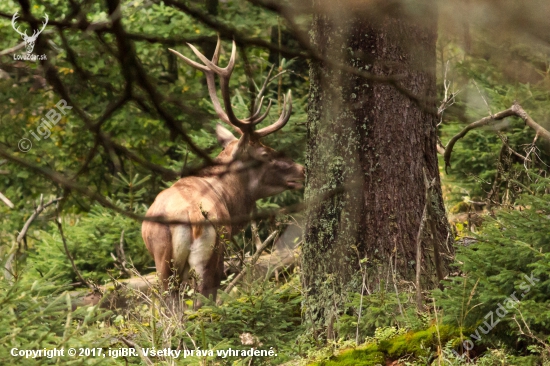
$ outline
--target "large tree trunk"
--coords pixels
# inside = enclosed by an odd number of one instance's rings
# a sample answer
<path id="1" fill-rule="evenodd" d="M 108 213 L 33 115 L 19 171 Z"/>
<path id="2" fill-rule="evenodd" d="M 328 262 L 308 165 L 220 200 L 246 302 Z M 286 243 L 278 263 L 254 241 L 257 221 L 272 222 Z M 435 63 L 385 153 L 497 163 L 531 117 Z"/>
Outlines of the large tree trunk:
<path id="1" fill-rule="evenodd" d="M 415 102 L 387 82 L 374 82 L 327 62 L 312 61 L 310 72 L 311 90 L 308 121 L 308 139 L 306 201 L 309 206 L 302 261 L 303 284 L 306 291 L 306 318 L 318 329 L 327 328 L 331 337 L 331 324 L 339 313 L 349 291 L 360 292 L 362 277 L 365 272 L 369 290 L 376 291 L 382 286 L 388 286 L 393 291 L 393 283 L 403 280 L 416 282 L 417 238 L 427 197 L 427 221 L 422 234 L 421 288 L 433 288 L 447 271 L 452 245 L 442 200 L 436 151 L 436 42 L 437 28 L 435 1 L 428 0 L 415 5 L 413 15 L 394 1 L 390 7 L 373 12 L 372 2 L 353 2 L 328 9 L 328 2 L 318 3 L 311 34 L 313 44 L 325 59 L 380 76 L 399 75 L 398 84 L 423 100 Z M 430 182 L 435 179 L 434 188 L 426 190 L 425 175 Z"/>

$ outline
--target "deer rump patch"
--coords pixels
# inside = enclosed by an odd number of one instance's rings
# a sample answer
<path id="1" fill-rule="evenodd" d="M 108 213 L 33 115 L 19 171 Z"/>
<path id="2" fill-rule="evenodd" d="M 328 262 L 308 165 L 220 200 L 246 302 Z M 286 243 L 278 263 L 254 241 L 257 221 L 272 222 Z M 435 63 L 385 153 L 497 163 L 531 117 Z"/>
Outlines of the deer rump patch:
<path id="1" fill-rule="evenodd" d="M 194 269 L 196 273 L 202 276 L 207 267 L 208 263 L 214 254 L 216 246 L 216 230 L 212 224 L 202 224 L 180 224 L 172 226 L 171 231 L 172 237 L 173 263 L 183 281 L 188 280 L 189 270 Z"/>

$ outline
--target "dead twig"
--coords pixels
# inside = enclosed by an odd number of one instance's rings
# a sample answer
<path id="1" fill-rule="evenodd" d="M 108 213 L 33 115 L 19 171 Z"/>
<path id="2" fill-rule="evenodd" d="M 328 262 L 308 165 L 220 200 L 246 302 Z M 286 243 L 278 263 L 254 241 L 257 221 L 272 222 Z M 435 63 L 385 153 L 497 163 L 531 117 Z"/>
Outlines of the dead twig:
<path id="1" fill-rule="evenodd" d="M 268 237 L 261 245 L 257 250 L 253 256 L 250 261 L 249 266 L 245 266 L 241 272 L 235 277 L 225 290 L 226 293 L 229 293 L 234 286 L 238 283 L 243 276 L 247 273 L 248 269 L 253 267 L 260 256 L 270 243 L 273 238 L 277 235 L 278 231 L 273 231 Z"/>
<path id="2" fill-rule="evenodd" d="M 38 206 L 33 213 L 25 223 L 16 240 L 18 244 L 19 243 L 25 238 L 30 226 L 35 219 L 49 206 L 63 199 L 63 197 L 56 198 L 49 201 L 48 203 L 44 204 L 43 201 L 43 196 L 41 193 L 39 204 Z"/>
<path id="3" fill-rule="evenodd" d="M 261 239 L 258 232 L 258 228 L 255 220 L 254 220 L 252 221 L 251 222 L 251 230 L 254 241 L 255 246 L 258 251 L 262 244 Z"/>
<path id="4" fill-rule="evenodd" d="M 16 239 L 16 242 L 13 244 L 8 256 L 4 265 L 4 271 L 6 278 L 10 279 L 15 277 L 14 272 L 12 267 L 12 263 L 15 258 L 17 253 L 20 249 L 20 243 L 25 240 L 28 231 L 32 223 L 40 213 L 44 211 L 47 207 L 56 202 L 62 199 L 63 197 L 53 199 L 49 202 L 45 204 L 43 202 L 43 195 L 41 194 L 38 207 L 35 210 L 29 219 L 25 223 L 22 229 Z M 8 199 L 8 201 L 12 206 L 7 203 L 10 208 L 13 208 L 13 204 Z M 6 161 L 2 160 L 4 161 L 0 161 L 0 166 Z M 0 196 L 2 196 L 1 192 Z M 26 240 L 25 245 L 26 247 Z"/>
<path id="5" fill-rule="evenodd" d="M 21 43 L 13 47 L 7 49 L 0 52 L 0 56 L 2 56 L 10 54 L 19 50 L 25 47 L 25 42 L 21 42 Z"/>
<path id="6" fill-rule="evenodd" d="M 515 314 L 512 317 L 519 329 L 520 334 L 524 335 L 535 340 L 544 348 L 545 348 L 546 352 L 550 354 L 550 345 L 547 343 L 542 339 L 538 337 L 534 334 L 525 320 L 524 316 L 519 308 L 516 309 L 520 316 L 525 328 L 527 331 L 526 333 L 518 321 Z"/>
<path id="7" fill-rule="evenodd" d="M 11 209 L 13 209 L 15 207 L 13 203 L 4 195 L 0 191 L 0 200 L 1 200 Z"/>
<path id="8" fill-rule="evenodd" d="M 140 347 L 134 342 L 124 337 L 120 337 L 119 339 L 129 347 L 134 348 L 137 352 L 146 365 L 153 365 L 153 362 L 145 355 Z"/>
<path id="9" fill-rule="evenodd" d="M 520 154 L 514 150 L 509 146 L 507 137 L 503 134 L 499 132 L 497 134 L 498 136 L 501 140 L 504 146 L 505 145 L 506 146 L 509 152 L 515 155 L 520 158 L 525 162 L 529 162 L 532 160 L 527 157 Z"/>
<path id="10" fill-rule="evenodd" d="M 131 271 L 126 267 L 127 262 L 124 250 L 124 230 L 122 230 L 121 233 L 120 240 L 117 246 L 115 243 L 115 248 L 116 256 L 111 251 L 111 255 L 113 259 L 120 267 L 122 272 L 123 272 L 129 277 L 133 276 L 132 275 Z"/>
<path id="11" fill-rule="evenodd" d="M 449 61 L 446 62 L 443 82 L 444 88 L 444 97 L 442 102 L 437 111 L 437 116 L 441 119 L 437 125 L 438 126 L 443 123 L 443 115 L 445 110 L 454 104 L 456 100 L 456 96 L 460 93 L 460 90 L 449 93 L 449 89 L 452 84 L 452 81 L 447 80 L 447 74 L 449 63 Z"/>
<path id="12" fill-rule="evenodd" d="M 99 288 L 94 284 L 84 278 L 74 263 L 74 259 L 70 252 L 69 252 L 65 236 L 64 235 L 60 215 L 58 210 L 58 215 L 55 221 L 62 240 L 65 253 L 71 264 L 72 268 L 74 272 L 82 283 L 87 285 L 93 292 L 100 292 Z"/>

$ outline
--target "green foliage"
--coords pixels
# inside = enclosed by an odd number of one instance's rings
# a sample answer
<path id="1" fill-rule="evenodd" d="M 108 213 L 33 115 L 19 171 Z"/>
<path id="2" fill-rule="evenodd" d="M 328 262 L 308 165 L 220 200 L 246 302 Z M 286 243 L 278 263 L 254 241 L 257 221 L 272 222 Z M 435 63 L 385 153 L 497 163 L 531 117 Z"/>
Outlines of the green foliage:
<path id="1" fill-rule="evenodd" d="M 216 350 L 249 350 L 254 347 L 260 350 L 274 349 L 275 357 L 255 357 L 254 365 L 277 365 L 294 358 L 305 351 L 308 345 L 298 339 L 305 329 L 301 326 L 300 309 L 301 295 L 299 287 L 298 276 L 294 275 L 287 284 L 277 285 L 269 281 L 256 281 L 246 288 L 235 288 L 229 295 L 219 291 L 218 304 L 199 295 L 204 304 L 199 310 L 193 310 L 191 298 L 183 299 L 187 306 L 182 317 L 175 316 L 164 306 L 154 301 L 131 308 L 125 315 L 121 315 L 114 324 L 118 333 L 135 338 L 135 342 L 142 347 L 154 347 L 158 349 L 166 347 L 190 349 L 214 350 L 214 357 L 191 356 L 178 360 L 183 364 L 194 365 L 207 360 L 226 365 L 231 365 L 250 361 L 250 357 L 237 356 L 216 357 Z"/>
<path id="2" fill-rule="evenodd" d="M 220 342 L 224 339 L 233 347 L 241 346 L 240 334 L 250 333 L 256 336 L 263 347 L 280 347 L 282 343 L 291 345 L 301 331 L 300 322 L 300 306 L 301 298 L 300 293 L 295 290 L 292 285 L 286 284 L 279 288 L 267 281 L 254 286 L 248 291 L 242 291 L 237 295 L 220 293 L 223 304 L 219 306 L 212 303 L 206 305 L 198 311 L 197 316 L 204 319 L 213 318 L 218 319 L 206 333 L 210 339 Z"/>
<path id="3" fill-rule="evenodd" d="M 140 271 L 151 265 L 152 261 L 148 252 L 143 243 L 141 236 L 141 226 L 139 222 L 100 206 L 94 205 L 88 214 L 82 217 L 66 216 L 63 221 L 64 232 L 67 242 L 68 249 L 75 260 L 75 264 L 85 278 L 98 282 L 108 281 L 112 275 L 118 278 L 118 273 L 113 272 L 115 262 L 110 253 L 116 253 L 115 247 L 119 245 L 122 231 L 124 231 L 124 248 L 127 258 Z M 74 282 L 78 281 L 64 250 L 62 240 L 56 225 L 51 222 L 49 230 L 41 232 L 41 239 L 36 245 L 36 249 L 29 252 L 29 266 L 39 273 L 45 273 L 53 265 L 57 266 L 60 280 Z"/>
<path id="4" fill-rule="evenodd" d="M 158 193 L 173 183 L 157 172 L 160 167 L 178 171 L 200 167 L 204 162 L 167 120 L 171 120 L 189 136 L 191 141 L 212 158 L 222 151 L 214 134 L 215 124 L 219 123 L 208 95 L 203 73 L 176 60 L 166 49 L 173 48 L 192 58 L 196 59 L 185 43 L 190 42 L 206 53 L 210 52 L 217 33 L 183 11 L 160 2 L 121 1 L 121 21 L 151 88 L 162 100 L 157 105 L 147 88 L 143 87 L 130 63 L 119 62 L 120 44 L 109 26 L 97 32 L 68 27 L 54 28 L 52 22 L 76 22 L 74 3 L 54 0 L 33 3 L 30 10 L 36 19 L 48 13 L 50 23 L 40 38 L 46 42 L 48 60 L 70 98 L 71 110 L 43 136 L 38 131 L 44 117 L 63 98 L 45 77 L 44 66 L 37 62 L 10 62 L 11 54 L 2 56 L 0 79 L 0 144 L 8 153 L 36 167 L 31 169 L 9 161 L 0 168 L 10 173 L 0 175 L 0 191 L 12 200 L 16 208 L 10 209 L 0 201 L 0 256 L 14 254 L 13 267 L 18 283 L 37 281 L 35 286 L 49 288 L 79 281 L 65 252 L 62 237 L 54 221 L 59 214 L 68 249 L 78 270 L 85 279 L 99 284 L 124 275 L 113 256 L 124 232 L 123 242 L 126 258 L 139 272 L 150 272 L 153 263 L 141 238 L 141 223 L 102 206 L 76 189 L 69 189 L 37 172 L 43 169 L 100 195 L 119 208 L 133 214 L 143 215 Z M 204 348 L 243 347 L 239 337 L 245 332 L 257 337 L 263 348 L 275 347 L 279 352 L 278 358 L 264 361 L 273 364 L 302 352 L 305 346 L 296 340 L 301 335 L 299 291 L 289 285 L 281 288 L 267 282 L 228 298 L 223 305 L 209 304 L 199 311 L 187 314 L 188 321 L 177 324 L 161 316 L 155 305 L 132 307 L 133 316 L 118 314 L 98 332 L 85 330 L 74 321 L 67 325 L 67 332 L 77 331 L 77 335 L 67 341 L 82 347 L 93 344 L 103 348 L 105 335 L 134 335 L 137 329 L 150 335 L 152 339 L 138 338 L 139 343 L 177 348 L 183 339 L 188 347 L 194 342 Z M 278 100 L 290 87 L 293 93 L 293 117 L 284 130 L 262 142 L 301 162 L 305 143 L 305 107 L 307 103 L 307 86 L 303 76 L 297 74 L 292 60 L 281 58 L 277 53 L 254 47 L 240 47 L 231 83 L 233 109 L 240 118 L 248 115 L 252 98 L 263 81 L 271 64 L 268 58 L 280 61 L 281 76 L 273 80 L 265 92 L 266 99 Z M 1 286 L 22 298 L 21 307 L 33 301 L 43 309 L 51 301 L 51 324 L 39 322 L 17 341 L 21 347 L 51 347 L 63 341 L 64 328 L 59 326 L 67 316 L 66 298 L 58 293 L 36 296 L 6 282 Z M 218 21 L 230 25 L 249 37 L 270 41 L 273 26 L 285 28 L 274 14 L 245 0 L 218 3 Z M 104 1 L 78 4 L 83 20 L 107 25 L 111 22 Z M 23 243 L 15 243 L 15 237 L 32 214 L 41 194 L 48 198 L 64 197 L 57 208 L 52 204 L 33 221 Z M 259 209 L 273 209 L 301 202 L 301 192 L 287 192 L 262 200 Z M 23 40 L 12 30 L 8 16 L 0 20 L 0 50 L 9 49 Z M 0 3 L 2 14 L 22 13 L 19 2 L 9 0 Z M 30 152 L 20 151 L 17 146 L 21 138 L 27 138 L 33 143 Z M 111 114 L 104 113 L 121 99 L 129 88 L 132 94 Z M 224 42 L 219 64 L 225 65 L 229 58 L 227 38 Z M 264 124 L 275 122 L 279 111 L 276 101 Z M 262 236 L 272 222 L 258 222 Z M 18 22 L 22 31 L 31 29 L 22 16 Z M 247 240 L 236 238 L 239 248 L 248 249 Z M 12 324 L 3 324 L 7 332 L 18 324 L 10 317 Z M 11 363 L 2 353 L 0 364 Z M 202 4 L 192 3 L 191 7 L 201 11 Z M 93 363 L 92 359 L 82 359 L 81 363 Z M 124 360 L 105 360 L 112 364 Z M 126 78 L 130 69 L 131 84 Z M 105 135 L 113 145 L 105 142 Z"/>
<path id="5" fill-rule="evenodd" d="M 278 356 L 254 364 L 278 364 L 303 354 L 317 340 L 300 326 L 300 291 L 296 275 L 282 288 L 266 281 L 223 297 L 221 305 L 209 303 L 198 311 L 188 310 L 183 317 L 165 317 L 155 300 L 114 316 L 113 325 L 96 309 L 82 309 L 70 314 L 65 285 L 78 280 L 67 258 L 57 226 L 52 222 L 57 216 L 53 205 L 34 221 L 24 244 L 15 244 L 15 238 L 32 213 L 39 196 L 64 197 L 61 218 L 69 251 L 83 277 L 99 283 L 118 276 L 112 254 L 124 230 L 124 247 L 127 258 L 140 271 L 147 271 L 152 262 L 141 240 L 140 223 L 105 208 L 74 190 L 70 191 L 33 170 L 11 162 L 1 166 L 10 173 L 0 175 L 0 191 L 14 202 L 15 210 L 0 203 L 0 255 L 14 254 L 15 281 L 0 278 L 0 342 L 0 364 L 12 364 L 9 347 L 32 348 L 111 346 L 108 336 L 131 336 L 142 346 L 196 347 L 207 349 L 244 348 L 240 335 L 248 334 L 264 348 L 276 347 Z M 538 355 L 547 353 L 550 312 L 548 195 L 541 194 L 549 182 L 525 173 L 524 165 L 508 151 L 501 160 L 502 140 L 495 131 L 505 133 L 509 147 L 524 155 L 535 134 L 513 117 L 495 127 L 472 131 L 455 145 L 450 173 L 444 177 L 448 203 L 485 200 L 498 172 L 501 176 L 498 203 L 509 193 L 508 207 L 487 220 L 474 245 L 459 249 L 461 275 L 451 278 L 445 291 L 435 295 L 450 328 L 440 327 L 442 343 L 458 328 L 468 337 L 484 320 L 485 315 L 521 286 L 526 273 L 540 280 L 480 343 L 531 353 L 535 356 L 513 355 L 509 349 L 489 351 L 477 361 L 481 364 L 529 365 L 541 361 Z M 114 142 L 128 150 L 140 159 L 131 158 L 101 142 L 74 108 L 51 129 L 51 136 L 35 140 L 29 132 L 36 133 L 43 117 L 62 97 L 45 83 L 43 67 L 36 62 L 14 63 L 3 55 L 2 66 L 10 78 L 0 78 L 0 146 L 28 163 L 55 172 L 103 196 L 122 209 L 142 215 L 157 194 L 171 183 L 138 160 L 177 171 L 198 166 L 204 162 L 167 123 L 145 88 L 139 86 L 134 72 L 131 98 L 97 127 Z M 212 132 L 217 122 L 201 72 L 173 60 L 167 50 L 169 46 L 194 59 L 184 40 L 208 52 L 217 33 L 184 12 L 160 2 L 121 1 L 122 23 L 155 91 L 164 98 L 160 105 L 202 150 L 213 157 L 221 151 Z M 358 327 L 360 338 L 377 341 L 342 353 L 337 359 L 321 361 L 320 365 L 382 365 L 386 358 L 415 354 L 419 363 L 436 346 L 434 330 L 425 318 L 417 316 L 409 294 L 382 291 L 367 295 L 353 294 L 335 325 L 343 340 L 354 339 Z M 486 98 L 492 113 L 507 108 L 517 99 L 536 121 L 550 120 L 548 84 L 547 56 L 514 48 L 540 75 L 535 81 L 509 80 L 492 58 L 463 54 L 454 43 L 445 50 L 454 80 L 461 92 L 454 107 L 445 112 L 441 130 L 443 144 L 471 121 L 490 114 L 480 94 Z M 108 31 L 82 31 L 74 27 L 49 27 L 42 37 L 48 38 L 48 56 L 73 102 L 92 121 L 97 122 L 108 108 L 125 94 L 128 65 L 118 63 L 118 39 Z M 266 97 L 279 100 L 281 91 L 293 87 L 293 116 L 287 127 L 264 142 L 303 163 L 308 85 L 304 76 L 297 77 L 294 60 L 281 60 L 281 88 L 271 83 Z M 230 87 L 234 91 L 231 101 L 238 116 L 247 116 L 252 90 L 263 81 L 271 59 L 281 58 L 279 54 L 251 46 L 241 49 Z M 217 21 L 229 25 L 249 37 L 267 41 L 282 22 L 272 13 L 241 0 L 219 2 Z M 34 2 L 30 10 L 37 19 L 46 12 L 51 20 L 76 22 L 70 2 L 54 0 Z M 282 207 L 300 202 L 300 192 L 287 192 L 258 202 L 259 209 Z M 83 2 L 81 8 L 89 22 L 110 22 L 104 2 Z M 5 17 L 0 20 L 0 51 L 22 42 Z M 549 159 L 547 146 L 538 143 L 537 158 L 528 168 L 545 170 Z M 59 363 L 92 364 L 95 358 L 67 360 L 21 360 L 21 364 Z M 8 15 L 21 10 L 18 1 L 1 1 L 0 11 Z M 452 357 L 457 345 L 451 339 L 442 352 L 457 365 L 465 362 Z M 17 149 L 18 140 L 29 137 L 34 145 L 26 154 Z M 227 64 L 229 42 L 225 39 L 220 64 Z M 195 358 L 177 362 L 193 364 L 214 360 Z M 248 363 L 249 359 L 232 357 L 226 364 Z M 265 123 L 273 121 L 278 111 L 274 107 Z M 246 240 L 238 239 L 239 246 L 246 252 Z M 465 202 L 455 208 L 462 212 L 469 203 Z M 200 10 L 199 2 L 184 2 Z M 263 235 L 269 223 L 259 223 Z M 526 187 L 537 194 L 526 196 Z M 29 29 L 27 22 L 21 21 L 22 28 Z M 244 55 L 249 63 L 245 73 Z M 529 184 L 538 178 L 539 186 Z"/>
<path id="6" fill-rule="evenodd" d="M 479 343 L 493 345 L 497 339 L 514 348 L 517 344 L 519 338 L 522 342 L 533 343 L 548 342 L 547 338 L 550 331 L 550 241 L 547 234 L 550 230 L 550 195 L 546 194 L 549 180 L 538 177 L 538 182 L 530 186 L 534 194 L 524 194 L 519 198 L 515 209 L 502 209 L 496 212 L 494 218 L 487 217 L 482 229 L 476 236 L 476 242 L 468 246 L 458 248 L 457 258 L 461 275 L 450 278 L 444 291 L 435 291 L 437 304 L 443 308 L 445 322 L 464 327 L 464 334 L 472 339 L 472 334 L 481 334 Z M 485 322 L 491 323 L 489 313 L 494 316 L 494 329 Z M 490 330 L 487 334 L 480 327 Z"/>
<path id="7" fill-rule="evenodd" d="M 410 308 L 407 293 L 400 293 L 399 300 L 394 292 L 384 291 L 383 286 L 381 291 L 363 295 L 355 293 L 350 296 L 350 300 L 346 305 L 348 312 L 344 313 L 339 319 L 337 326 L 339 336 L 345 339 L 355 339 L 360 310 L 361 308 L 361 314 L 359 322 L 359 341 L 363 340 L 368 336 L 373 336 L 378 329 L 393 329 L 392 326 L 398 326 L 404 329 L 408 324 L 409 314 L 400 314 L 400 306 L 405 306 L 408 312 Z M 412 319 L 417 316 L 413 312 Z"/>
<path id="8" fill-rule="evenodd" d="M 456 103 L 445 112 L 440 129 L 443 144 L 459 132 L 468 124 L 484 117 L 510 108 L 514 101 L 518 101 L 534 120 L 542 124 L 550 118 L 548 107 L 550 100 L 548 89 L 549 73 L 539 67 L 546 62 L 546 55 L 533 50 L 526 55 L 523 51 L 519 56 L 516 49 L 512 51 L 511 58 L 530 59 L 532 63 L 525 66 L 528 72 L 539 75 L 533 78 L 537 82 L 530 82 L 521 78 L 510 78 L 502 64 L 502 59 L 489 59 L 478 54 L 464 55 L 455 49 L 456 45 L 452 41 L 445 49 L 445 58 L 440 60 L 442 64 L 448 63 L 448 82 L 452 82 L 452 91 L 457 92 Z M 490 124 L 485 127 L 472 130 L 454 146 L 451 161 L 451 167 L 443 177 L 443 183 L 448 185 L 450 193 L 446 198 L 448 206 L 453 206 L 465 196 L 474 201 L 484 201 L 492 188 L 499 170 L 503 174 L 497 182 L 498 194 L 493 199 L 498 203 L 508 188 L 512 188 L 512 193 L 523 191 L 520 184 L 515 183 L 510 187 L 506 185 L 512 179 L 528 185 L 530 180 L 524 172 L 523 165 L 524 161 L 506 149 L 502 157 L 500 152 L 505 138 L 509 147 L 523 156 L 527 156 L 536 133 L 518 118 L 511 117 Z M 536 168 L 546 170 L 546 166 L 550 161 L 550 152 L 549 145 L 539 139 L 536 150 L 537 156 L 531 155 L 532 161 L 527 164 L 531 169 Z M 441 158 L 440 166 L 444 165 Z M 489 47 L 485 44 L 479 47 Z M 479 43 L 485 42 L 480 38 Z M 498 45 L 504 48 L 508 46 Z"/>
<path id="9" fill-rule="evenodd" d="M 54 267 L 41 278 L 35 280 L 23 273 L 12 282 L 4 277 L 0 277 L 0 310 L 2 314 L 0 318 L 0 365 L 51 365 L 60 363 L 66 365 L 92 365 L 101 363 L 103 359 L 70 357 L 42 357 L 38 359 L 12 356 L 10 351 L 14 348 L 21 350 L 38 350 L 59 348 L 82 347 L 106 347 L 110 344 L 108 338 L 108 333 L 103 329 L 104 321 L 110 314 L 93 307 L 89 308 L 82 308 L 73 312 L 67 286 L 60 285 L 59 277 L 55 275 L 57 269 Z"/>
<path id="10" fill-rule="evenodd" d="M 51 23 L 40 37 L 48 40 L 48 60 L 56 69 L 56 73 L 70 97 L 72 109 L 44 136 L 37 132 L 43 118 L 62 98 L 44 79 L 43 67 L 37 62 L 3 63 L 0 84 L 0 144 L 14 156 L 37 167 L 58 173 L 68 180 L 107 198 L 121 209 L 143 215 L 158 193 L 173 183 L 142 162 L 176 171 L 201 166 L 205 161 L 195 153 L 179 134 L 174 132 L 145 89 L 139 85 L 133 73 L 132 96 L 97 126 L 103 135 L 130 153 L 111 148 L 90 129 L 89 122 L 97 123 L 125 92 L 125 72 L 131 67 L 117 60 L 117 39 L 110 31 L 97 33 L 65 28 L 59 33 L 50 25 L 54 21 L 74 21 L 72 3 L 55 0 L 33 4 L 30 11 L 37 19 L 47 12 Z M 153 88 L 163 99 L 161 106 L 194 143 L 212 158 L 222 151 L 214 134 L 215 124 L 219 123 L 208 95 L 203 73 L 178 61 L 167 50 L 174 48 L 191 58 L 195 57 L 184 42 L 189 41 L 208 54 L 217 34 L 184 12 L 160 2 L 151 4 L 140 1 L 121 1 L 122 24 L 131 38 L 138 62 L 142 65 Z M 61 214 L 69 249 L 84 277 L 100 282 L 109 279 L 107 271 L 113 269 L 114 261 L 111 256 L 123 230 L 126 255 L 140 271 L 153 264 L 140 238 L 139 223 L 103 208 L 77 190 L 68 190 L 32 169 L 9 162 L 1 167 L 10 173 L 0 175 L 0 191 L 13 201 L 15 209 L 11 210 L 0 202 L 0 253 L 11 250 L 17 233 L 32 213 L 39 195 L 58 197 L 64 196 Z M 295 78 L 293 60 L 283 60 L 280 70 L 285 72 L 269 84 L 265 94 L 266 98 L 277 100 L 290 86 L 293 91 L 293 116 L 286 128 L 263 141 L 301 162 L 305 140 L 305 106 L 307 102 L 307 85 L 302 78 Z M 52 206 L 34 221 L 26 238 L 29 253 L 18 251 L 18 261 L 30 257 L 33 275 L 46 272 L 53 263 L 58 266 L 63 280 L 77 281 L 65 253 L 58 230 L 51 222 L 55 214 Z M 266 77 L 271 52 L 255 47 L 239 47 L 238 60 L 231 80 L 232 102 L 236 115 L 248 115 L 253 95 Z M 271 38 L 271 27 L 282 26 L 274 14 L 245 1 L 231 1 L 218 4 L 219 22 L 230 24 L 249 36 L 267 40 Z M 277 208 L 301 202 L 300 192 L 287 192 L 261 201 L 260 208 Z M 109 22 L 105 3 L 82 4 L 79 9 L 89 22 Z M 11 27 L 10 18 L 1 18 L 0 49 L 9 49 L 22 41 Z M 5 14 L 21 13 L 19 2 L 9 0 L 0 3 L 0 10 Z M 17 144 L 22 137 L 32 141 L 32 150 L 21 152 Z M 220 64 L 227 64 L 229 42 L 224 41 Z M 279 109 L 274 105 L 265 123 L 275 122 Z M 24 19 L 18 19 L 21 30 L 30 29 Z M 267 223 L 259 223 L 262 235 L 266 232 Z M 245 74 L 245 59 L 249 68 Z"/>

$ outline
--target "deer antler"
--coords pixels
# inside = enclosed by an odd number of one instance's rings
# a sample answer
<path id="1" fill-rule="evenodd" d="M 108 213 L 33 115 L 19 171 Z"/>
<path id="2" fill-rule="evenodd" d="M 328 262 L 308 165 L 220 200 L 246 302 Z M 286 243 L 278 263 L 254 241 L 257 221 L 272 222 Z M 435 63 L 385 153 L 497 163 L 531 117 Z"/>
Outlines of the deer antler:
<path id="1" fill-rule="evenodd" d="M 15 12 L 12 18 L 12 26 L 15 31 L 23 37 L 28 37 L 25 30 L 25 33 L 23 33 L 20 31 L 19 30 L 19 26 L 16 27 L 16 19 L 20 18 L 19 17 L 18 12 Z"/>
<path id="2" fill-rule="evenodd" d="M 41 30 L 37 32 L 36 30 L 34 31 L 32 36 L 30 38 L 36 39 L 44 30 L 47 24 L 49 19 L 47 14 L 44 14 L 45 21 L 43 22 L 43 26 Z"/>
<path id="3" fill-rule="evenodd" d="M 43 22 L 43 26 L 41 30 L 39 31 L 35 30 L 32 35 L 32 36 L 29 37 L 26 32 L 26 30 L 23 34 L 19 29 L 19 26 L 16 27 L 16 21 L 19 17 L 18 13 L 17 12 L 13 15 L 12 20 L 12 26 L 14 30 L 24 38 L 30 40 L 36 40 L 36 39 L 44 30 L 47 24 L 49 19 L 47 14 L 44 14 L 45 21 Z"/>
<path id="4" fill-rule="evenodd" d="M 231 56 L 228 65 L 224 68 L 218 67 L 219 53 L 221 45 L 221 41 L 218 37 L 217 45 L 211 61 L 192 45 L 188 43 L 188 45 L 196 55 L 205 65 L 200 64 L 187 58 L 175 50 L 168 49 L 173 53 L 179 57 L 185 62 L 191 66 L 204 72 L 207 82 L 210 97 L 213 103 L 215 111 L 221 120 L 231 125 L 240 133 L 253 135 L 259 138 L 263 137 L 280 129 L 288 122 L 292 110 L 291 93 L 290 91 L 283 101 L 283 111 L 277 121 L 271 125 L 254 132 L 255 125 L 263 121 L 267 116 L 271 107 L 271 100 L 269 103 L 265 112 L 261 116 L 260 114 L 264 97 L 262 96 L 268 83 L 271 72 L 271 70 L 257 97 L 260 101 L 257 109 L 250 117 L 241 120 L 236 117 L 232 109 L 230 97 L 229 85 L 229 81 L 234 68 L 236 56 L 236 45 L 233 40 Z M 215 83 L 214 74 L 220 75 L 220 85 L 222 97 L 226 111 L 223 110 L 217 96 Z M 289 106 L 287 110 L 287 102 Z"/>

